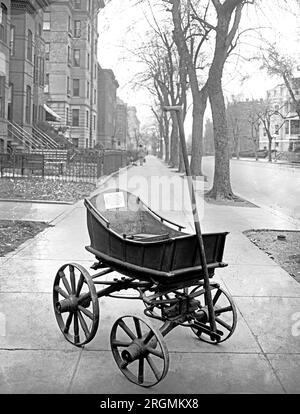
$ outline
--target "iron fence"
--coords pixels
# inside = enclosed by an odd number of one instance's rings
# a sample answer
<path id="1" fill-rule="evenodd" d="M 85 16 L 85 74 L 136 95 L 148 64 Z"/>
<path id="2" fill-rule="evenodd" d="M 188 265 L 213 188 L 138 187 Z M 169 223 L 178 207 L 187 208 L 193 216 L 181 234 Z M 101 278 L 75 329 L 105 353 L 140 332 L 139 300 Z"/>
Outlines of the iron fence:
<path id="1" fill-rule="evenodd" d="M 32 176 L 64 181 L 87 182 L 95 182 L 101 177 L 112 173 L 127 165 L 128 161 L 128 157 L 126 151 L 82 151 L 48 150 L 43 151 L 35 151 L 30 153 L 14 154 L 0 153 L 0 171 L 1 177 L 27 177 Z"/>

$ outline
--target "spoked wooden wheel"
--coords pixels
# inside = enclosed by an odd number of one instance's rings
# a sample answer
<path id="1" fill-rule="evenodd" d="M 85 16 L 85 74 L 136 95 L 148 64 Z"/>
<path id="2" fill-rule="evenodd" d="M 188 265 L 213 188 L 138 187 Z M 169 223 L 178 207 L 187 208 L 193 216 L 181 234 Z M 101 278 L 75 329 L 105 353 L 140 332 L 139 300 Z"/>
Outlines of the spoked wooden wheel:
<path id="1" fill-rule="evenodd" d="M 96 334 L 99 322 L 99 307 L 97 294 L 91 277 L 87 271 L 79 264 L 66 264 L 59 269 L 55 278 L 53 292 L 53 301 L 56 319 L 60 329 L 67 340 L 74 345 L 79 347 L 91 341 Z"/>
<path id="2" fill-rule="evenodd" d="M 233 301 L 230 295 L 221 288 L 217 286 L 213 287 L 211 289 L 217 329 L 221 335 L 220 340 L 211 339 L 210 335 L 202 331 L 200 327 L 192 327 L 193 331 L 199 339 L 205 342 L 214 344 L 223 342 L 230 338 L 236 328 L 237 318 L 237 312 Z M 202 287 L 197 287 L 190 292 L 191 296 L 200 302 L 199 310 L 195 311 L 191 320 L 197 325 L 197 322 L 207 325 L 208 329 L 210 327 L 208 311 L 205 302 L 204 291 Z"/>
<path id="3" fill-rule="evenodd" d="M 150 387 L 158 383 L 166 376 L 169 365 L 169 354 L 163 338 L 160 332 L 152 327 L 144 320 L 135 316 L 125 316 L 118 319 L 113 326 L 110 339 L 112 352 L 115 360 L 119 368 L 129 381 L 144 387 Z"/>

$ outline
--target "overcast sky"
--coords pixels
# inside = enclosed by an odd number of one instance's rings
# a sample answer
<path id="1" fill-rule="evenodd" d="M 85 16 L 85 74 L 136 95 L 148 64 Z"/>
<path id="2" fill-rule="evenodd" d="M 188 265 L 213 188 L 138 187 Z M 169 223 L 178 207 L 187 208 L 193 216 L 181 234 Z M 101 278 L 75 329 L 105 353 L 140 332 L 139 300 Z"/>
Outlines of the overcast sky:
<path id="1" fill-rule="evenodd" d="M 129 104 L 137 107 L 139 117 L 143 124 L 148 123 L 151 116 L 151 101 L 144 90 L 132 91 L 132 81 L 137 73 L 142 71 L 143 67 L 137 63 L 135 57 L 129 52 L 143 42 L 148 27 L 142 7 L 134 5 L 134 0 L 113 0 L 99 13 L 99 30 L 100 34 L 99 41 L 98 59 L 103 68 L 111 68 L 114 72 L 120 85 L 118 93 L 121 98 Z M 262 33 L 265 38 L 276 42 L 281 50 L 294 56 L 300 55 L 299 46 L 300 39 L 296 34 L 299 27 L 299 20 L 292 13 L 281 11 L 276 11 L 269 0 L 265 0 L 266 7 L 261 14 L 250 8 L 244 13 L 243 22 L 244 27 L 265 27 Z M 227 67 L 223 82 L 224 90 L 228 99 L 231 95 L 239 95 L 243 98 L 264 98 L 266 90 L 276 85 L 280 80 L 270 78 L 260 71 L 259 64 L 247 63 L 242 59 L 237 60 L 232 58 Z M 254 33 L 249 33 L 240 46 L 244 56 L 253 55 L 259 46 L 258 36 Z M 249 77 L 241 83 L 241 79 L 246 75 Z"/>

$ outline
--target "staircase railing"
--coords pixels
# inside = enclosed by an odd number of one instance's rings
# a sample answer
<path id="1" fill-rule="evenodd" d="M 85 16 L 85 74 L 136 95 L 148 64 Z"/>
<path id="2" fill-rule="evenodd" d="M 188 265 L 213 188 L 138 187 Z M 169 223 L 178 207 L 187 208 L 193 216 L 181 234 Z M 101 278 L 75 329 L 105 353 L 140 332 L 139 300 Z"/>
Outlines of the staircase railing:
<path id="1" fill-rule="evenodd" d="M 48 147 L 50 149 L 57 149 L 59 146 L 55 140 L 54 140 L 47 134 L 35 125 L 33 127 L 33 132 L 35 132 L 45 143 Z"/>
<path id="2" fill-rule="evenodd" d="M 37 146 L 37 142 L 24 130 L 20 127 L 17 126 L 13 123 L 8 120 L 7 119 L 8 128 L 9 132 L 13 138 L 14 138 L 19 142 L 22 147 L 26 146 L 29 150 L 32 148 Z"/>

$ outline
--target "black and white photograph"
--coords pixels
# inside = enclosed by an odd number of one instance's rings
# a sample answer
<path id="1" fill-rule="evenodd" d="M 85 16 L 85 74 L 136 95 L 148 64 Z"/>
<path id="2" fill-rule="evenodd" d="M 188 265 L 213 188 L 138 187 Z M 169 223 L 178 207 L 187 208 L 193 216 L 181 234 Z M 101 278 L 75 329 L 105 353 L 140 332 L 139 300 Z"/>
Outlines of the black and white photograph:
<path id="1" fill-rule="evenodd" d="M 141 409 L 200 409 L 204 395 L 300 395 L 300 0 L 71 0 L 0 0 L 0 394 L 4 397 L 53 397 L 53 401 L 65 398 L 69 409 L 116 409 L 131 412 Z M 210 409 L 218 408 L 218 400 L 209 399 Z"/>

